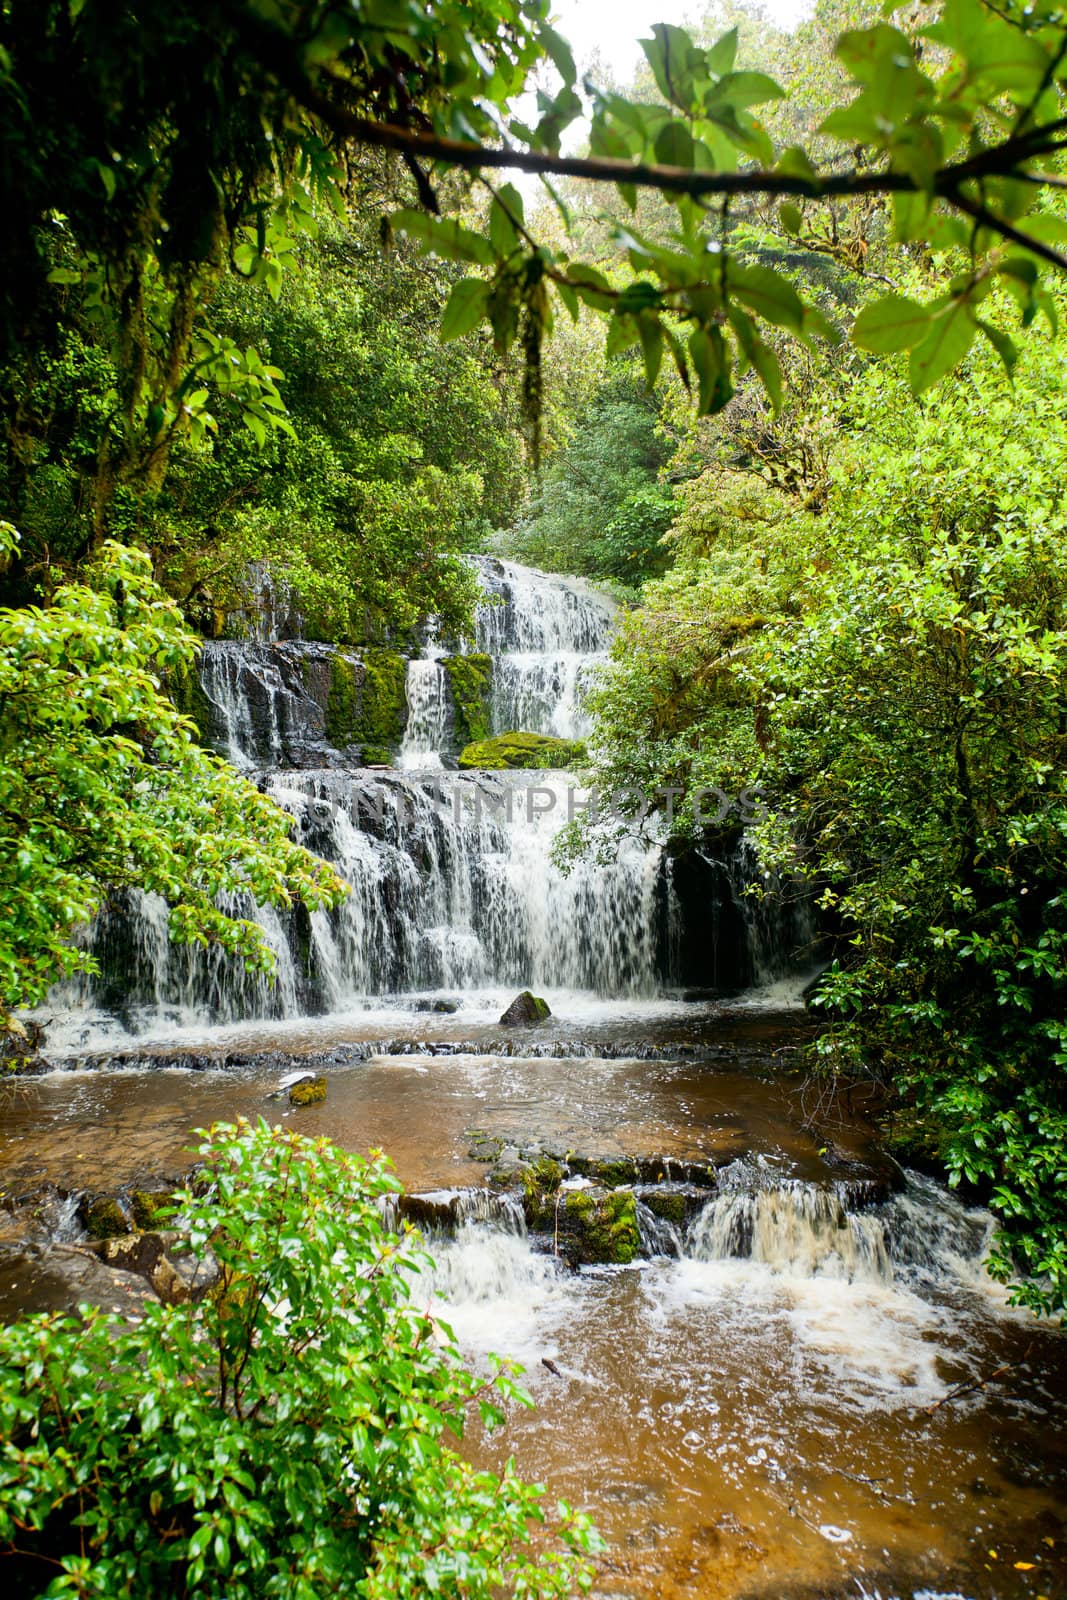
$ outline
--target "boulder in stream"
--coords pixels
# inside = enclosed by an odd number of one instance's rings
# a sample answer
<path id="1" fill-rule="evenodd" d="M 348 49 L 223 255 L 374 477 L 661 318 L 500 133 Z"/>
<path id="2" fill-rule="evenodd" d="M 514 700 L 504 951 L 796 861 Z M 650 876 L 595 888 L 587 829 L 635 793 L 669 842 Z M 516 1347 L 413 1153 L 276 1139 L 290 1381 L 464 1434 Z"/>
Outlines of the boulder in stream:
<path id="1" fill-rule="evenodd" d="M 326 1077 L 306 1074 L 290 1086 L 288 1093 L 290 1106 L 299 1107 L 321 1102 L 326 1099 L 327 1087 Z"/>
<path id="2" fill-rule="evenodd" d="M 499 1019 L 500 1025 L 509 1027 L 518 1026 L 534 1026 L 548 1019 L 552 1014 L 545 999 L 535 996 L 530 990 L 524 990 L 514 999 Z"/>

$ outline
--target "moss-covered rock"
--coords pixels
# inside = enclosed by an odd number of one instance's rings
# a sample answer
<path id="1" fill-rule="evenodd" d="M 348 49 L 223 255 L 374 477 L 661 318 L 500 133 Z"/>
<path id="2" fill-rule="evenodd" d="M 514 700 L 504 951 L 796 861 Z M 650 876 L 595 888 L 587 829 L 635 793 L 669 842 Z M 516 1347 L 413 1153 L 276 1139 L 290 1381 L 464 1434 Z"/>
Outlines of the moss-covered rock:
<path id="1" fill-rule="evenodd" d="M 652 1188 L 642 1190 L 640 1197 L 641 1201 L 655 1216 L 680 1228 L 685 1225 L 691 1206 L 690 1198 L 684 1191 Z"/>
<path id="2" fill-rule="evenodd" d="M 549 1157 L 541 1157 L 530 1164 L 523 1178 L 524 1200 L 524 1210 L 528 1227 L 536 1232 L 553 1229 L 564 1170 L 560 1163 Z"/>
<path id="3" fill-rule="evenodd" d="M 597 1264 L 629 1264 L 638 1256 L 640 1249 L 635 1197 L 631 1191 L 622 1189 L 611 1191 L 593 1187 L 564 1192 L 558 1215 L 557 1228 L 561 1253 L 570 1265 Z"/>
<path id="4" fill-rule="evenodd" d="M 585 1174 L 597 1183 L 610 1189 L 631 1185 L 639 1179 L 638 1165 L 633 1159 L 621 1158 L 590 1158 L 587 1163 Z M 576 1163 L 572 1163 L 577 1171 L 578 1167 Z"/>
<path id="5" fill-rule="evenodd" d="M 360 658 L 340 650 L 335 651 L 330 665 L 330 683 L 325 716 L 326 737 L 340 750 L 358 744 L 364 763 L 390 762 L 401 741 L 407 718 L 407 706 L 405 689 L 407 661 L 398 651 L 377 648 L 365 650 Z"/>
<path id="6" fill-rule="evenodd" d="M 87 1199 L 82 1203 L 80 1214 L 83 1225 L 91 1239 L 102 1240 L 129 1233 L 130 1223 L 116 1196 L 103 1195 Z"/>
<path id="7" fill-rule="evenodd" d="M 155 1191 L 133 1190 L 129 1196 L 133 1225 L 138 1230 L 151 1231 L 166 1223 L 167 1219 L 164 1214 L 174 1205 L 170 1191 L 164 1190 Z"/>
<path id="8" fill-rule="evenodd" d="M 166 684 L 170 697 L 179 710 L 196 724 L 201 744 L 210 745 L 213 737 L 214 717 L 212 705 L 202 687 L 195 665 L 182 663 L 168 670 Z"/>
<path id="9" fill-rule="evenodd" d="M 493 737 L 469 743 L 463 749 L 459 757 L 459 767 L 463 770 L 564 769 L 586 761 L 587 749 L 583 742 L 565 740 L 542 734 L 519 732 L 506 732 Z"/>
<path id="10" fill-rule="evenodd" d="M 300 1107 L 325 1101 L 327 1093 L 327 1085 L 326 1078 L 322 1076 L 311 1078 L 306 1078 L 292 1085 L 289 1090 L 289 1102 L 291 1106 Z"/>
<path id="11" fill-rule="evenodd" d="M 535 996 L 530 990 L 520 992 L 509 1005 L 499 1019 L 500 1025 L 509 1027 L 520 1026 L 534 1026 L 550 1018 L 551 1012 L 547 1002 L 541 997 Z"/>
<path id="12" fill-rule="evenodd" d="M 490 735 L 490 709 L 492 678 L 492 658 L 485 654 L 476 653 L 468 656 L 449 656 L 442 658 L 440 664 L 449 679 L 453 706 L 455 743 L 461 748 L 487 740 Z"/>

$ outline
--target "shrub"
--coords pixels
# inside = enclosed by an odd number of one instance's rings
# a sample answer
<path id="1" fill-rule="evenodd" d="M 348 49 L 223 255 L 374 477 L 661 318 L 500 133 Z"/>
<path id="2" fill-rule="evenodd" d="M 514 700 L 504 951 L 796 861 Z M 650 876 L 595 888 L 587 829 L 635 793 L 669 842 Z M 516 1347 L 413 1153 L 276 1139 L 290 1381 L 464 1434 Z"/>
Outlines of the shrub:
<path id="1" fill-rule="evenodd" d="M 176 1195 L 177 1221 L 198 1258 L 211 1249 L 221 1269 L 217 1289 L 198 1305 L 148 1306 L 139 1324 L 83 1307 L 81 1316 L 38 1315 L 0 1332 L 0 1567 L 6 1594 L 141 1599 L 162 1596 L 318 1600 L 323 1596 L 560 1596 L 589 1585 L 582 1553 L 597 1544 L 590 1524 L 561 1503 L 553 1533 L 543 1532 L 542 1490 L 516 1479 L 510 1462 L 502 1477 L 474 1470 L 453 1447 L 472 1411 L 490 1428 L 503 1420 L 503 1402 L 532 1403 L 502 1361 L 483 1379 L 464 1370 L 449 1329 L 414 1303 L 410 1281 L 429 1261 L 407 1237 L 385 1231 L 378 1201 L 400 1188 L 380 1155 L 370 1162 L 262 1123 L 215 1127 L 200 1149 L 206 1163 L 195 1188 Z"/>

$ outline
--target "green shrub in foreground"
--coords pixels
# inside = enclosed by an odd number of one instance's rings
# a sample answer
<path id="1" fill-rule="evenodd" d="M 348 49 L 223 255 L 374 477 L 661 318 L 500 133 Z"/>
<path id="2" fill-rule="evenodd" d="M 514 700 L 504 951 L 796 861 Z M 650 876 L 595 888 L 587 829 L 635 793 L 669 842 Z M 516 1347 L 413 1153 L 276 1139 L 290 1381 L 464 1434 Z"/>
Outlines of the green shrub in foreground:
<path id="1" fill-rule="evenodd" d="M 484 1381 L 464 1370 L 449 1330 L 420 1308 L 409 1281 L 429 1259 L 383 1229 L 377 1199 L 399 1188 L 381 1156 L 370 1162 L 262 1123 L 214 1128 L 203 1146 L 207 1187 L 178 1195 L 179 1225 L 198 1255 L 211 1248 L 222 1270 L 218 1290 L 195 1306 L 150 1305 L 136 1325 L 88 1308 L 81 1319 L 42 1314 L 0 1331 L 0 1576 L 6 1596 L 207 1597 L 321 1600 L 325 1596 L 561 1596 L 589 1585 L 582 1554 L 598 1544 L 588 1521 L 561 1503 L 551 1535 L 537 1527 L 546 1520 L 540 1487 L 474 1470 L 449 1443 L 475 1409 L 489 1427 L 502 1420 L 501 1400 L 530 1401 L 499 1361 Z"/>

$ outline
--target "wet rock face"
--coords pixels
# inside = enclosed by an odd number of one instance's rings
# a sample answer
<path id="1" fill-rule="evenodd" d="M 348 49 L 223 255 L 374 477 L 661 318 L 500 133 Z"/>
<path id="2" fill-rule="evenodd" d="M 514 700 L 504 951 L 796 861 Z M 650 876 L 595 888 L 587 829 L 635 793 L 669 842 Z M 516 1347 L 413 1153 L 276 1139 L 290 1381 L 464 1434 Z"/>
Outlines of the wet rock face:
<path id="1" fill-rule="evenodd" d="M 533 995 L 531 991 L 527 990 L 521 992 L 511 1003 L 499 1019 L 500 1025 L 509 1027 L 524 1026 L 534 1026 L 548 1019 L 551 1015 L 550 1008 L 544 999 Z"/>
<path id="2" fill-rule="evenodd" d="M 286 641 L 267 643 L 208 641 L 198 659 L 196 676 L 173 685 L 184 710 L 196 720 L 203 739 L 240 766 L 316 769 L 390 761 L 401 741 L 407 714 L 405 691 L 406 658 L 400 652 L 373 648 L 357 651 L 323 643 Z"/>

